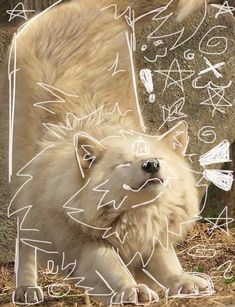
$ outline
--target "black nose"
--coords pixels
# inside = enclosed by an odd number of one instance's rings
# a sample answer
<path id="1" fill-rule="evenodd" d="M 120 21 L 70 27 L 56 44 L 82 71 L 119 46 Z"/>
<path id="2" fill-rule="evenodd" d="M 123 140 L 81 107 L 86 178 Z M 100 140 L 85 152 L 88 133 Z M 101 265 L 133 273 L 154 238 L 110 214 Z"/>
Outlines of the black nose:
<path id="1" fill-rule="evenodd" d="M 143 170 L 149 173 L 153 173 L 158 171 L 160 167 L 160 164 L 158 160 L 156 159 L 149 159 L 145 161 L 144 161 L 142 166 Z"/>

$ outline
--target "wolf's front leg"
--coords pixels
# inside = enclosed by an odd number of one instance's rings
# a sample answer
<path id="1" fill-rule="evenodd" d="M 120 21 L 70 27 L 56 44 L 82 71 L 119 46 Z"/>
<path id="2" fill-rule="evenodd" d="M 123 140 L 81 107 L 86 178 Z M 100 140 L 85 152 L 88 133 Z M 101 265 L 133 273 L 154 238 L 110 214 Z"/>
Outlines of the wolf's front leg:
<path id="1" fill-rule="evenodd" d="M 15 273 L 15 277 L 16 289 L 13 295 L 13 302 L 21 304 L 35 304 L 39 303 L 43 301 L 43 293 L 40 287 L 37 286 L 37 250 L 34 248 L 27 245 L 20 241 L 19 244 L 19 248 L 16 252 Z"/>
<path id="2" fill-rule="evenodd" d="M 93 243 L 87 243 L 82 248 L 82 255 L 78 262 L 78 267 L 75 273 L 78 276 L 85 277 L 84 282 L 80 285 L 92 288 L 89 293 L 102 301 L 106 304 L 133 303 L 146 302 L 153 302 L 158 299 L 157 294 L 145 285 L 136 283 L 136 282 L 112 247 L 103 245 L 103 243 L 91 242 Z"/>
<path id="3" fill-rule="evenodd" d="M 147 271 L 162 285 L 168 289 L 168 296 L 172 296 L 180 294 L 187 294 L 196 295 L 203 291 L 207 291 L 205 293 L 209 294 L 208 290 L 210 290 L 211 286 L 210 282 L 205 278 L 200 277 L 184 272 L 180 264 L 176 254 L 174 250 L 173 246 L 169 246 L 167 250 L 165 250 L 161 247 L 157 247 L 147 267 Z"/>

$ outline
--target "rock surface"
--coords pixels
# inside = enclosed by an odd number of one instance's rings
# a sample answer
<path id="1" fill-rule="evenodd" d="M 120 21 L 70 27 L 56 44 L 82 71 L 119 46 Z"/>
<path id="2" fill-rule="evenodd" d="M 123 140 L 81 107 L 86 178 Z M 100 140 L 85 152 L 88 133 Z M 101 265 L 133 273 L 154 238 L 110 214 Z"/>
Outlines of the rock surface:
<path id="1" fill-rule="evenodd" d="M 151 132 L 163 133 L 176 123 L 179 118 L 188 122 L 190 139 L 188 152 L 195 155 L 191 157 L 195 165 L 195 169 L 199 170 L 198 158 L 221 142 L 226 139 L 233 144 L 235 133 L 234 127 L 235 113 L 234 105 L 235 99 L 235 89 L 234 85 L 235 77 L 235 19 L 230 13 L 220 14 L 215 18 L 219 10 L 209 6 L 207 14 L 203 22 L 203 12 L 196 14 L 193 18 L 189 17 L 181 24 L 177 23 L 172 15 L 154 34 L 153 32 L 162 22 L 162 16 L 166 16 L 170 10 L 159 15 L 154 22 L 150 22 L 146 25 L 137 26 L 137 58 L 138 72 L 142 69 L 150 69 L 152 73 L 153 91 L 156 97 L 153 103 L 149 102 L 149 95 L 140 79 L 138 85 L 140 100 L 142 105 L 146 124 Z M 178 47 L 172 48 L 179 37 L 178 30 L 184 33 L 177 43 Z M 148 38 L 150 35 L 157 38 Z M 158 58 L 155 62 L 150 62 Z M 215 68 L 217 64 L 220 68 Z"/>
<path id="2" fill-rule="evenodd" d="M 203 178 L 202 172 L 209 169 L 216 170 L 222 167 L 228 170 L 234 170 L 234 163 L 228 163 L 224 164 L 212 162 L 216 159 L 212 159 L 211 164 L 203 168 L 199 163 L 200 156 L 206 153 L 225 140 L 232 144 L 235 137 L 235 110 L 234 106 L 235 100 L 235 20 L 232 14 L 224 9 L 209 5 L 207 9 L 187 18 L 181 23 L 176 22 L 174 15 L 166 17 L 171 14 L 171 7 L 157 16 L 151 22 L 149 17 L 147 22 L 142 21 L 136 27 L 137 44 L 136 51 L 137 71 L 139 75 L 141 70 L 150 69 L 152 77 L 153 89 L 149 92 L 141 78 L 138 79 L 138 87 L 140 103 L 142 105 L 145 123 L 151 133 L 161 134 L 168 130 L 180 119 L 185 120 L 189 127 L 189 137 L 188 158 L 194 170 L 201 173 L 195 175 L 198 181 L 202 178 L 199 185 L 210 185 L 210 181 Z M 226 192 L 211 184 L 209 191 L 209 197 L 203 215 L 218 215 L 227 205 L 229 217 L 235 217 L 235 190 L 234 185 L 230 192 Z M 211 180 L 218 180 L 217 174 L 213 170 Z M 234 156 L 234 146 L 230 148 L 230 157 Z M 201 196 L 205 191 L 205 187 L 200 187 Z M 151 102 L 152 94 L 156 95 L 155 100 Z"/>

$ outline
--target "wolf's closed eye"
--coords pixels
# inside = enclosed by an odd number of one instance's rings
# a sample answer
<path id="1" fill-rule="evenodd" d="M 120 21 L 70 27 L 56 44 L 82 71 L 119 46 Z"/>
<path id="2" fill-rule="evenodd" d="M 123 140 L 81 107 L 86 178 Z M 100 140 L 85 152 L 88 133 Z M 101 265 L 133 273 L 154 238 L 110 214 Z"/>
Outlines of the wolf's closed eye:
<path id="1" fill-rule="evenodd" d="M 130 167 L 132 164 L 129 162 L 125 162 L 127 163 L 123 163 L 115 166 L 117 167 L 115 168 L 123 168 Z"/>

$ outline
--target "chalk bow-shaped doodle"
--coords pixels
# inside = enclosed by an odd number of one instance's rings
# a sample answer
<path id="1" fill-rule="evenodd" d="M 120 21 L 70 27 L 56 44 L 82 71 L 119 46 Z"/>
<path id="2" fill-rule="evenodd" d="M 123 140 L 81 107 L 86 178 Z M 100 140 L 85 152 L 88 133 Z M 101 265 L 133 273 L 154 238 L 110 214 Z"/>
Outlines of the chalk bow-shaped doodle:
<path id="1" fill-rule="evenodd" d="M 205 167 L 205 166 L 217 163 L 223 163 L 231 161 L 230 159 L 229 148 L 230 144 L 226 139 L 219 144 L 203 155 L 199 157 L 199 162 L 201 166 Z M 206 168 L 203 172 L 203 176 L 206 180 L 210 181 L 219 188 L 223 190 L 228 191 L 231 189 L 234 179 L 233 178 L 233 171 L 229 170 L 207 169 Z"/>
<path id="2" fill-rule="evenodd" d="M 212 169 L 214 170 L 205 170 L 203 173 L 204 178 L 205 178 L 210 181 L 215 185 L 221 189 L 225 191 L 229 191 L 231 188 L 234 180 L 233 178 L 232 171 L 216 170 Z"/>
<path id="3" fill-rule="evenodd" d="M 204 166 L 213 164 L 218 163 L 230 162 L 231 161 L 230 158 L 229 149 L 230 143 L 226 140 L 224 140 L 216 146 L 214 147 L 206 153 L 201 156 L 200 155 L 199 161 L 200 165 L 204 167 Z"/>

